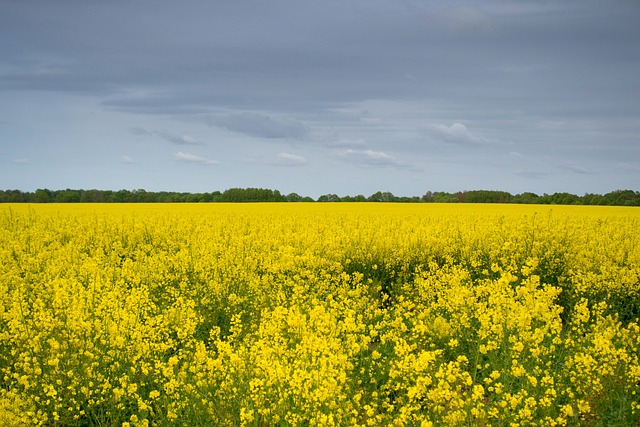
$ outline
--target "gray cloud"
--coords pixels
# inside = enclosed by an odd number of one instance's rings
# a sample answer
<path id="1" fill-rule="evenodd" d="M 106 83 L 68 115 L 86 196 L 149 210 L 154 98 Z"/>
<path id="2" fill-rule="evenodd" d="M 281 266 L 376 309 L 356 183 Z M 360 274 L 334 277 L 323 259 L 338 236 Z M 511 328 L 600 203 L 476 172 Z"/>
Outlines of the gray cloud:
<path id="1" fill-rule="evenodd" d="M 600 65 L 583 74 L 585 63 L 607 64 L 633 55 L 638 30 L 633 29 L 638 9 L 619 3 L 617 10 L 592 1 L 551 3 L 498 1 L 489 3 L 471 1 L 451 8 L 448 2 L 380 4 L 359 1 L 269 5 L 254 1 L 237 3 L 191 2 L 187 8 L 165 0 L 156 1 L 153 13 L 141 13 L 142 4 L 117 2 L 101 6 L 99 14 L 91 3 L 74 5 L 67 3 L 51 8 L 47 2 L 32 1 L 27 7 L 15 1 L 4 6 L 0 26 L 3 40 L 20 40 L 19 46 L 6 41 L 2 86 L 15 89 L 34 89 L 103 94 L 102 106 L 130 112 L 201 114 L 218 105 L 283 109 L 312 108 L 371 98 L 462 99 L 471 112 L 488 101 L 510 103 L 527 98 L 529 110 L 552 107 L 563 110 L 584 104 L 591 96 L 580 88 L 608 86 L 621 96 L 626 86 L 634 81 L 637 68 L 615 69 L 615 79 L 609 66 Z M 488 37 L 475 39 L 475 33 L 488 31 Z M 517 73 L 495 71 L 511 69 L 525 70 Z M 190 25 L 173 25 L 178 18 Z M 117 33 L 113 31 L 112 22 L 119 22 Z M 587 31 L 598 27 L 597 36 Z M 528 63 L 536 68 L 521 67 Z"/>
<path id="2" fill-rule="evenodd" d="M 634 172 L 640 172 L 640 163 L 633 164 L 628 162 L 620 162 L 615 165 L 615 168 L 623 171 Z"/>
<path id="3" fill-rule="evenodd" d="M 568 161 L 561 164 L 560 168 L 568 171 L 583 175 L 590 175 L 595 174 L 594 172 L 572 161 Z"/>
<path id="4" fill-rule="evenodd" d="M 468 6 L 457 6 L 447 11 L 444 14 L 446 24 L 450 26 L 452 30 L 459 32 L 475 34 L 489 33 L 495 29 L 495 23 L 491 17 L 477 8 Z"/>
<path id="5" fill-rule="evenodd" d="M 131 127 L 130 130 L 131 134 L 138 136 L 145 135 L 157 137 L 176 145 L 205 145 L 202 143 L 197 141 L 192 137 L 188 135 L 178 135 L 168 132 L 164 130 L 146 130 L 142 128 L 138 127 Z"/>
<path id="6" fill-rule="evenodd" d="M 261 152 L 259 145 L 295 142 L 295 148 L 277 148 L 309 156 L 309 150 L 328 151 L 333 180 L 340 182 L 356 168 L 363 186 L 375 186 L 374 175 L 384 168 L 384 179 L 410 191 L 430 178 L 427 171 L 416 171 L 416 180 L 409 183 L 403 170 L 409 168 L 401 159 L 446 161 L 441 182 L 464 186 L 476 184 L 470 174 L 460 174 L 479 161 L 499 158 L 517 165 L 519 176 L 535 179 L 540 193 L 562 188 L 572 192 L 606 191 L 625 182 L 636 184 L 633 167 L 616 167 L 617 163 L 639 164 L 640 100 L 637 95 L 640 70 L 640 9 L 635 1 L 569 0 L 558 2 L 532 0 L 404 1 L 328 0 L 323 2 L 154 0 L 153 5 L 137 1 L 89 2 L 34 0 L 3 2 L 0 17 L 0 108 L 3 112 L 0 141 L 15 141 L 28 149 L 17 154 L 39 165 L 59 152 L 78 153 L 72 141 L 85 141 L 87 152 L 104 153 L 103 159 L 119 159 L 122 152 L 139 156 L 116 131 L 144 122 L 128 136 L 152 137 L 182 148 L 181 162 L 209 161 L 184 149 L 215 142 L 217 159 L 241 159 Z M 295 164 L 297 159 L 273 156 L 241 171 L 229 167 L 226 174 L 230 187 L 263 179 L 275 164 Z M 296 182 L 298 193 L 321 185 L 318 180 L 303 175 L 304 168 L 280 168 L 281 182 Z M 42 170 L 38 176 L 22 177 L 4 169 L 0 178 L 7 186 L 48 180 L 54 173 Z M 154 185 L 195 186 L 188 174 L 143 177 Z M 492 181 L 520 185 L 513 177 L 515 167 L 486 169 Z M 51 162 L 50 169 L 67 170 L 80 188 L 87 177 L 62 160 Z M 105 175 L 104 189 L 130 177 Z M 163 162 L 164 153 L 145 153 L 145 161 Z M 95 156 L 79 155 L 77 165 L 86 164 Z M 124 168 L 135 183 L 139 168 Z M 560 182 L 540 164 L 567 178 Z M 577 159 L 580 163 L 561 164 L 563 159 Z M 310 167 L 328 159 L 319 155 Z M 375 192 L 379 188 L 363 188 L 357 192 Z M 202 133 L 189 133 L 197 123 Z M 501 149 L 513 143 L 514 151 Z"/>
<path id="7" fill-rule="evenodd" d="M 279 138 L 289 138 L 293 139 L 304 138 L 308 132 L 308 128 L 298 121 L 289 118 L 277 117 L 259 113 L 249 112 L 244 112 L 240 113 L 234 113 L 212 118 L 212 124 L 226 129 L 235 132 L 243 133 L 252 136 L 272 139 Z"/>
<path id="8" fill-rule="evenodd" d="M 139 127 L 131 127 L 129 130 L 131 134 L 136 136 L 145 135 L 154 135 L 153 131 L 149 131 Z"/>
<path id="9" fill-rule="evenodd" d="M 161 131 L 156 131 L 156 135 L 163 139 L 164 139 L 176 145 L 204 145 L 197 141 L 192 137 L 188 135 L 177 135 L 171 134 L 167 132 Z"/>
<path id="10" fill-rule="evenodd" d="M 518 169 L 516 172 L 517 175 L 527 178 L 532 179 L 542 179 L 552 175 L 552 174 L 546 171 L 538 169 L 529 168 L 526 168 L 522 169 Z"/>

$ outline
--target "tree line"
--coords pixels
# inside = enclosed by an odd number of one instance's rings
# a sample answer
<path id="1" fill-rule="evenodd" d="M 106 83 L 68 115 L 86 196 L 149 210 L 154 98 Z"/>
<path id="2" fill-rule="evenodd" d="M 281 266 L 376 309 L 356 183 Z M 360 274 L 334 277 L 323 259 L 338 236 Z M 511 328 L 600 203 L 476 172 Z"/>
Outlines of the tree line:
<path id="1" fill-rule="evenodd" d="M 513 195 L 504 191 L 481 190 L 465 191 L 453 193 L 427 191 L 423 196 L 400 197 L 388 192 L 379 191 L 367 197 L 363 195 L 341 197 L 335 194 L 326 194 L 315 199 L 295 193 L 285 195 L 276 190 L 257 188 L 231 188 L 222 192 L 218 191 L 207 193 L 169 192 L 152 192 L 141 189 L 133 190 L 78 190 L 70 189 L 60 190 L 38 189 L 34 192 L 25 192 L 18 190 L 0 190 L 0 203 L 179 203 L 212 202 L 389 202 L 412 203 L 500 203 L 533 204 L 585 205 L 640 206 L 640 192 L 629 190 L 617 190 L 602 195 L 589 193 L 580 196 L 564 192 L 560 193 L 538 195 L 530 192 Z"/>

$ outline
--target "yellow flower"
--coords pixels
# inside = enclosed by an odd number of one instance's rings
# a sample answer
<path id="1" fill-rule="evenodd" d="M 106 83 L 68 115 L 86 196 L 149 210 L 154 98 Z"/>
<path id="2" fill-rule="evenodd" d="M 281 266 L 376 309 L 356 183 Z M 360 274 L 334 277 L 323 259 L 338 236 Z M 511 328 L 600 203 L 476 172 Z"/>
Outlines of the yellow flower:
<path id="1" fill-rule="evenodd" d="M 570 405 L 563 405 L 561 408 L 562 413 L 568 417 L 573 417 L 574 415 L 574 411 L 572 406 Z"/>
<path id="2" fill-rule="evenodd" d="M 629 310 L 636 304 L 640 245 L 640 210 L 607 207 L 408 204 L 156 204 L 0 205 L 0 345 L 5 350 L 0 357 L 0 419 L 8 425 L 71 425 L 101 414 L 124 420 L 137 405 L 138 412 L 123 425 L 148 426 L 147 417 L 210 420 L 212 424 L 317 425 L 451 425 L 509 423 L 514 425 L 565 424 L 581 419 L 603 419 L 614 405 L 625 422 L 632 423 L 639 410 L 636 385 L 640 379 L 639 328 Z"/>

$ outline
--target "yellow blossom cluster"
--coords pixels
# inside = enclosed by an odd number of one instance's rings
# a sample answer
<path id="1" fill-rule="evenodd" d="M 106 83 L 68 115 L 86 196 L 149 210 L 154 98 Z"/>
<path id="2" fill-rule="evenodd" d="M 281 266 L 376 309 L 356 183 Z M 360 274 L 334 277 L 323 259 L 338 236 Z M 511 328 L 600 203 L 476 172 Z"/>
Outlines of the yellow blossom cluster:
<path id="1" fill-rule="evenodd" d="M 279 204 L 152 204 L 0 205 L 0 425 L 7 426 L 409 426 L 527 426 L 640 425 L 640 211 L 633 208 L 550 206 L 340 203 L 328 204 L 283 203 Z"/>

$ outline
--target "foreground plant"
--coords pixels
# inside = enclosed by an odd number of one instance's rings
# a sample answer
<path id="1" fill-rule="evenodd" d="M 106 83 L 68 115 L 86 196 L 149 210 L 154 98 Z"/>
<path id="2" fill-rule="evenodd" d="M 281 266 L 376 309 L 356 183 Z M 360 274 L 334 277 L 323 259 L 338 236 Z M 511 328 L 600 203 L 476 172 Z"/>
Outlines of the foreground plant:
<path id="1" fill-rule="evenodd" d="M 417 425 L 635 425 L 640 423 L 640 327 L 640 236 L 640 213 L 622 208 L 417 205 L 80 205 L 4 206 L 0 212 L 0 414 L 2 425 L 114 426 L 213 425 L 231 426 L 378 425 L 412 426 Z"/>

